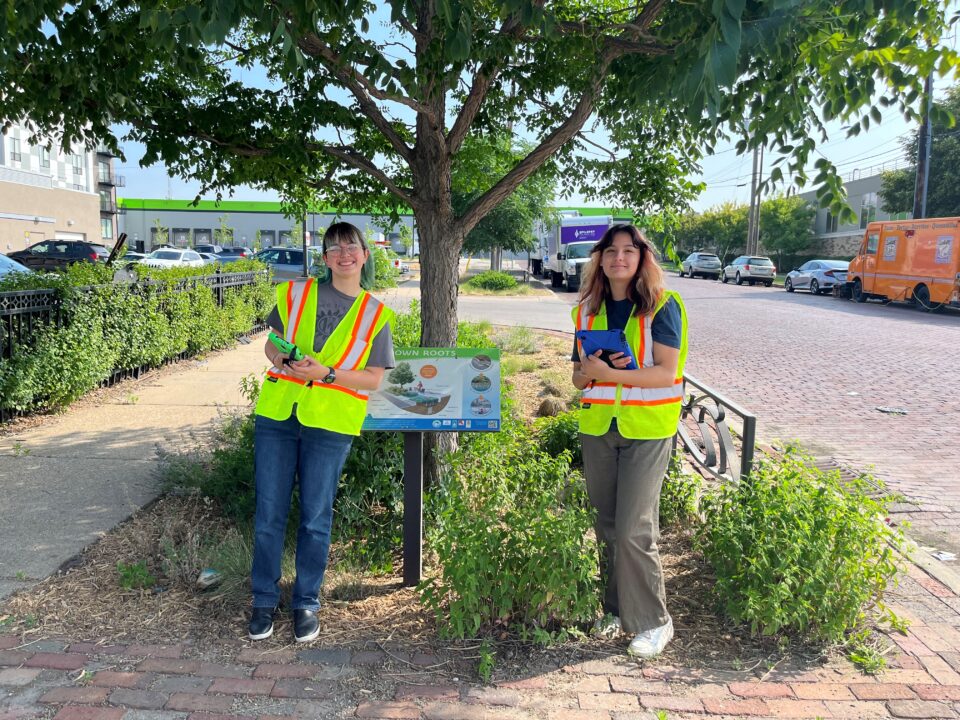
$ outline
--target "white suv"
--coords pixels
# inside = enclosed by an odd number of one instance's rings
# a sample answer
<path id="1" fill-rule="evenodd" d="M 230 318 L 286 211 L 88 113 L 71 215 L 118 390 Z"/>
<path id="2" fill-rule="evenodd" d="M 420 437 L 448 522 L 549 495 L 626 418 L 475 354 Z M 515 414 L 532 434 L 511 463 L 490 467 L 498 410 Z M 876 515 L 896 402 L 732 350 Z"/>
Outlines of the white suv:
<path id="1" fill-rule="evenodd" d="M 678 276 L 683 277 L 687 275 L 692 278 L 698 275 L 707 278 L 718 279 L 721 273 L 721 262 L 717 255 L 712 253 L 700 252 L 693 252 L 681 264 Z"/>
<path id="2" fill-rule="evenodd" d="M 737 258 L 729 265 L 724 268 L 721 279 L 725 283 L 732 279 L 740 286 L 746 281 L 751 285 L 762 282 L 767 287 L 771 287 L 776 276 L 776 267 L 769 257 L 743 255 Z"/>

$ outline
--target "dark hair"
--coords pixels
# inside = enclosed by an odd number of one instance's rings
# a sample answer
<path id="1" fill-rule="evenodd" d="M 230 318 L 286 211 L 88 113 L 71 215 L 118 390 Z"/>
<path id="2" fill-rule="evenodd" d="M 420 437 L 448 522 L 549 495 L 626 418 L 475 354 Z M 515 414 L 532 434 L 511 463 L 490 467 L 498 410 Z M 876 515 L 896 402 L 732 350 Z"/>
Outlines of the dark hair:
<path id="1" fill-rule="evenodd" d="M 363 250 L 368 250 L 362 233 L 359 228 L 350 223 L 342 222 L 338 222 L 330 225 L 325 232 L 322 241 L 323 253 L 332 245 L 349 244 L 359 245 Z"/>
<path id="2" fill-rule="evenodd" d="M 591 250 L 591 260 L 584 269 L 581 292 L 579 298 L 589 314 L 596 315 L 603 302 L 612 298 L 612 291 L 608 280 L 601 267 L 601 260 L 603 252 L 612 245 L 616 235 L 623 233 L 629 235 L 634 246 L 642 252 L 634 280 L 628 287 L 628 297 L 635 305 L 635 314 L 646 315 L 653 312 L 664 289 L 664 277 L 654 248 L 640 229 L 631 224 L 621 223 L 610 226 L 602 237 Z"/>

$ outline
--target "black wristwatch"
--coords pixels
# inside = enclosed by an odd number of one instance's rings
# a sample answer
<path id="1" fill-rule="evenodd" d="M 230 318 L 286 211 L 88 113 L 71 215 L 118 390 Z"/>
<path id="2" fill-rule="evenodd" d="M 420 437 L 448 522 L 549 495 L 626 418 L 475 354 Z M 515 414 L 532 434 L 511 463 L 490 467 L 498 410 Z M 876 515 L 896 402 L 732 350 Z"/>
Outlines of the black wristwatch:
<path id="1" fill-rule="evenodd" d="M 330 384 L 334 383 L 336 379 L 336 375 L 335 368 L 331 366 L 327 375 L 322 378 L 321 382 L 325 384 Z"/>

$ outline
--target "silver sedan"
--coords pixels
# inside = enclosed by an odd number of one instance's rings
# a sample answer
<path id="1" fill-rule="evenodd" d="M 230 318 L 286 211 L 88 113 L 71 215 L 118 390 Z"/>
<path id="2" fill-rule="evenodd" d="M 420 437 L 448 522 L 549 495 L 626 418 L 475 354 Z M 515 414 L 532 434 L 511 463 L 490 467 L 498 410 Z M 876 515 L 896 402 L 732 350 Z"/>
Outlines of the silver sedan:
<path id="1" fill-rule="evenodd" d="M 845 282 L 849 263 L 845 261 L 815 259 L 805 263 L 798 268 L 791 270 L 787 275 L 784 282 L 784 287 L 787 292 L 792 292 L 797 289 L 807 289 L 812 294 L 818 294 L 830 292 L 835 285 L 841 285 Z"/>

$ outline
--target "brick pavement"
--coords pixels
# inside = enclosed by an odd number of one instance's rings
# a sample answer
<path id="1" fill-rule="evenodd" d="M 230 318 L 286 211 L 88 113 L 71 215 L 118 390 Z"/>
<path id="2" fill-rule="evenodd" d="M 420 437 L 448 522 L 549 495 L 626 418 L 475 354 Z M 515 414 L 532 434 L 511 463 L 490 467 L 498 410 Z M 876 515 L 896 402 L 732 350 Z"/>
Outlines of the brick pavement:
<path id="1" fill-rule="evenodd" d="M 691 348 L 687 371 L 759 415 L 759 436 L 766 440 L 799 440 L 818 458 L 830 458 L 858 470 L 873 469 L 874 474 L 911 501 L 894 508 L 899 519 L 913 521 L 911 535 L 928 545 L 960 553 L 960 448 L 953 433 L 960 424 L 960 356 L 953 349 L 960 346 L 960 313 L 922 314 L 907 306 L 858 305 L 849 301 L 761 287 L 727 285 L 701 280 L 680 280 L 674 277 L 669 284 L 682 293 L 690 315 Z M 904 408 L 908 415 L 892 415 L 879 412 L 876 407 Z"/>
<path id="2" fill-rule="evenodd" d="M 656 662 L 640 663 L 623 656 L 609 656 L 526 675 L 500 677 L 490 686 L 450 676 L 439 659 L 395 648 L 379 649 L 269 647 L 225 640 L 214 663 L 190 643 L 165 646 L 132 644 L 108 646 L 62 638 L 25 641 L 20 636 L 0 635 L 0 720 L 19 718 L 54 718 L 58 720 L 194 720 L 328 718 L 440 720 L 652 720 L 664 712 L 671 718 L 960 718 L 960 596 L 910 564 L 890 597 L 894 609 L 912 623 L 907 635 L 892 634 L 887 670 L 879 676 L 864 675 L 843 659 L 805 664 L 791 657 L 773 667 L 738 670 L 676 667 Z M 686 628 L 678 627 L 677 642 L 684 642 Z"/>

